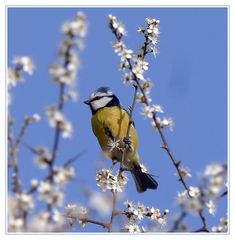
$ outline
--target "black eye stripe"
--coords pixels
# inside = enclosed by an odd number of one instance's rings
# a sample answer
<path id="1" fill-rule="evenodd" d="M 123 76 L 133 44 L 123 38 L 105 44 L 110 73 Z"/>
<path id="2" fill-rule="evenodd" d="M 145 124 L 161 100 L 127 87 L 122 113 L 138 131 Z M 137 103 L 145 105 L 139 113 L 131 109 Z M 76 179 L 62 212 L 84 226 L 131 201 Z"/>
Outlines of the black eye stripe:
<path id="1" fill-rule="evenodd" d="M 103 96 L 97 96 L 90 101 L 91 102 L 98 100 L 104 97 L 113 97 L 113 95 L 107 95 Z"/>

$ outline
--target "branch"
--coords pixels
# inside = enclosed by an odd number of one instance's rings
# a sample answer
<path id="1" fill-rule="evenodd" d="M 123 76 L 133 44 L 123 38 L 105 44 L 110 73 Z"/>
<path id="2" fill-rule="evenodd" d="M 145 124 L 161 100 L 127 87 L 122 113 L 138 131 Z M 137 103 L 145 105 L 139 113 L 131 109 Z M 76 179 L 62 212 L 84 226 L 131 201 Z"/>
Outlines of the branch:
<path id="1" fill-rule="evenodd" d="M 163 132 L 162 126 L 158 123 L 156 116 L 156 112 L 154 112 L 152 118 L 160 135 L 160 137 L 163 143 L 162 148 L 165 149 L 171 160 L 173 164 L 176 169 L 179 176 L 179 180 L 182 184 L 184 188 L 187 192 L 188 196 L 191 197 L 189 193 L 189 188 L 183 177 L 183 176 L 180 170 L 180 161 L 177 161 L 172 152 L 167 141 L 165 136 Z M 129 66 L 129 70 L 131 71 L 133 77 L 133 81 L 134 81 L 137 87 L 137 89 L 141 89 L 140 90 L 143 95 L 144 99 L 143 104 L 147 105 L 145 106 L 150 106 L 150 104 L 147 97 L 145 93 L 145 91 L 141 84 L 140 84 L 138 76 L 133 71 L 133 66 L 131 61 L 129 57 L 127 60 Z M 143 45 L 142 52 L 137 56 L 140 56 L 143 61 L 148 53 L 147 49 L 148 49 L 149 42 L 147 37 L 145 35 L 145 41 Z M 119 34 L 118 35 L 118 30 L 113 28 L 113 27 L 110 23 L 110 27 L 116 38 L 119 43 L 123 40 L 122 39 L 123 35 Z M 206 220 L 201 210 L 198 213 L 203 225 L 203 230 L 208 231 Z"/>
<path id="2" fill-rule="evenodd" d="M 180 216 L 179 217 L 174 223 L 173 227 L 171 228 L 170 232 L 174 232 L 179 229 L 179 227 L 182 222 L 187 215 L 188 214 L 184 211 L 182 211 Z"/>
<path id="3" fill-rule="evenodd" d="M 112 225 L 113 225 L 115 215 L 117 214 L 115 214 L 116 212 L 117 196 L 117 192 L 112 191 L 113 197 L 112 207 L 112 211 L 110 221 L 108 225 L 108 232 L 111 232 L 113 227 Z"/>

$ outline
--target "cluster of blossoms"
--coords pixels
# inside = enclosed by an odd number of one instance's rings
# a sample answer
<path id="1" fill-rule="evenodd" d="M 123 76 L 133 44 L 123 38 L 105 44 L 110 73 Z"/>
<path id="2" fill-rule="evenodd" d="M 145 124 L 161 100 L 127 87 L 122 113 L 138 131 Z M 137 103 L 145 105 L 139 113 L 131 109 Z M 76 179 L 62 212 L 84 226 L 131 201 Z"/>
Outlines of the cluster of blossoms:
<path id="1" fill-rule="evenodd" d="M 169 211 L 167 208 L 162 214 L 160 210 L 160 209 L 152 207 L 145 206 L 144 204 L 140 203 L 135 204 L 127 200 L 125 203 L 126 209 L 124 213 L 128 220 L 125 226 L 125 229 L 131 233 L 147 231 L 142 227 L 142 231 L 139 226 L 139 222 L 145 217 L 146 217 L 150 220 L 161 225 L 162 226 L 166 226 L 167 220 L 167 213 L 168 215 Z"/>
<path id="2" fill-rule="evenodd" d="M 62 25 L 62 31 L 64 34 L 64 38 L 59 49 L 60 61 L 52 64 L 49 69 L 49 72 L 52 76 L 55 82 L 67 86 L 68 88 L 65 98 L 70 98 L 75 101 L 77 98 L 76 83 L 75 81 L 77 77 L 77 70 L 79 67 L 79 59 L 76 53 L 75 49 L 77 48 L 82 49 L 84 46 L 83 41 L 86 36 L 87 32 L 87 26 L 86 17 L 84 13 L 78 12 L 74 20 L 66 22 Z"/>
<path id="3" fill-rule="evenodd" d="M 38 148 L 34 149 L 36 154 L 35 160 L 34 160 L 37 165 L 40 169 L 46 169 L 49 165 L 51 162 L 51 157 L 52 157 L 50 152 L 49 152 L 48 148 L 44 147 L 36 147 Z"/>
<path id="4" fill-rule="evenodd" d="M 72 226 L 76 223 L 78 223 L 82 225 L 83 226 L 85 226 L 86 221 L 88 217 L 88 210 L 84 207 L 81 205 L 73 204 L 69 204 L 65 207 L 65 211 L 64 215 L 67 220 L 68 220 L 70 225 Z"/>
<path id="5" fill-rule="evenodd" d="M 213 163 L 215 164 L 207 165 L 202 177 L 204 183 L 200 187 L 196 187 L 190 186 L 188 193 L 186 190 L 182 192 L 178 192 L 177 197 L 178 202 L 181 207 L 187 212 L 196 213 L 204 208 L 207 209 L 210 214 L 214 216 L 216 213 L 216 202 L 222 193 L 227 191 L 225 186 L 226 180 L 226 167 L 221 164 Z M 185 169 L 183 169 L 184 175 L 189 177 L 192 175 Z"/>
<path id="6" fill-rule="evenodd" d="M 227 218 L 222 217 L 221 219 L 220 217 L 220 222 L 218 226 L 213 226 L 212 228 L 212 232 L 227 232 L 228 230 L 228 222 Z"/>
<path id="7" fill-rule="evenodd" d="M 112 170 L 108 169 L 102 169 L 97 173 L 96 178 L 97 184 L 100 188 L 101 186 L 102 191 L 111 190 L 114 192 L 123 192 L 124 188 L 127 183 L 128 178 L 124 172 L 124 171 L 119 172 L 119 170 L 116 175 L 114 175 L 112 174 Z"/>
<path id="8" fill-rule="evenodd" d="M 144 104 L 141 114 L 146 118 L 151 118 L 151 120 L 156 113 L 158 117 L 156 118 L 158 126 L 156 126 L 156 122 L 154 121 L 151 123 L 154 128 L 161 127 L 169 127 L 170 130 L 173 130 L 174 122 L 172 118 L 160 118 L 158 113 L 164 113 L 163 108 L 159 105 L 153 105 L 150 95 L 153 85 L 152 81 L 144 76 L 145 72 L 148 70 L 149 64 L 145 59 L 145 56 L 149 53 L 153 53 L 155 57 L 158 52 L 157 47 L 160 32 L 159 29 L 159 20 L 148 18 L 146 18 L 147 26 L 139 28 L 138 32 L 144 35 L 145 41 L 141 47 L 140 53 L 135 54 L 132 50 L 127 48 L 125 44 L 122 40 L 123 35 L 125 35 L 126 31 L 123 25 L 119 22 L 115 16 L 109 15 L 109 25 L 112 31 L 115 35 L 118 41 L 113 46 L 115 52 L 119 56 L 121 60 L 120 65 L 120 70 L 122 70 L 124 74 L 124 84 L 133 84 L 138 86 L 139 90 L 137 93 L 136 100 L 139 102 Z"/>
<path id="9" fill-rule="evenodd" d="M 38 189 L 39 195 L 39 199 L 44 201 L 48 204 L 52 205 L 53 206 L 63 206 L 64 194 L 59 187 L 59 186 L 51 184 L 49 181 L 41 181 L 39 184 Z"/>
<path id="10" fill-rule="evenodd" d="M 213 199 L 217 198 L 225 189 L 226 188 L 227 176 L 227 167 L 228 166 L 217 163 L 213 163 L 213 164 L 206 166 L 206 168 L 202 176 L 202 178 L 204 182 L 204 189 L 203 187 L 204 194 L 208 196 Z"/>
<path id="11" fill-rule="evenodd" d="M 46 114 L 48 118 L 49 122 L 49 124 L 51 127 L 60 129 L 60 130 L 62 133 L 62 137 L 66 138 L 70 138 L 71 137 L 73 132 L 73 128 L 71 122 L 67 120 L 63 113 L 56 107 L 51 106 L 46 109 Z"/>
<path id="12" fill-rule="evenodd" d="M 83 41 L 87 33 L 87 26 L 86 17 L 83 12 L 78 12 L 74 20 L 66 22 L 62 25 L 62 31 L 64 34 L 64 39 L 63 39 L 59 49 L 59 60 L 51 65 L 49 68 L 49 72 L 56 83 L 63 87 L 63 95 L 61 100 L 64 104 L 64 102 L 70 99 L 76 101 L 78 95 L 76 85 L 77 71 L 80 66 L 79 59 L 76 52 L 76 49 L 83 49 Z M 65 138 L 71 137 L 73 130 L 72 124 L 70 123 L 62 113 L 61 108 L 52 106 L 46 109 L 46 113 L 48 117 L 50 126 L 59 128 L 62 133 L 62 136 Z"/>
<path id="13" fill-rule="evenodd" d="M 31 57 L 27 56 L 16 56 L 13 60 L 14 67 L 8 69 L 7 83 L 8 89 L 8 104 L 10 104 L 12 99 L 11 98 L 11 93 L 10 95 L 11 88 L 17 86 L 17 84 L 23 82 L 24 80 L 23 74 L 24 72 L 30 75 L 32 75 L 35 69 L 35 66 L 33 61 Z"/>

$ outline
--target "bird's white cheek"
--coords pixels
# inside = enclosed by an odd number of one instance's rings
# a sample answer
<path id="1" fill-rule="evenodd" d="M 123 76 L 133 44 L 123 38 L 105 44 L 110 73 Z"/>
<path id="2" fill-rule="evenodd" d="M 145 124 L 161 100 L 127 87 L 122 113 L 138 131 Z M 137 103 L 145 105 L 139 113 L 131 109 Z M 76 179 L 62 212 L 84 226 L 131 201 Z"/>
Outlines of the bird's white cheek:
<path id="1" fill-rule="evenodd" d="M 92 102 L 91 105 L 94 110 L 98 110 L 97 109 L 105 107 L 112 99 L 111 97 L 104 97 L 100 99 Z"/>

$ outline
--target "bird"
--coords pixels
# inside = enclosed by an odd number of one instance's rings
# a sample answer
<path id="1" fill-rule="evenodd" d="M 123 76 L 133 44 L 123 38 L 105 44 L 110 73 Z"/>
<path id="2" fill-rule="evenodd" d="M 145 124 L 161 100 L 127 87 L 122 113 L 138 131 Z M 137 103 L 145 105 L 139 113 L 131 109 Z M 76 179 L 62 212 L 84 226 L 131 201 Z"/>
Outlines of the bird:
<path id="1" fill-rule="evenodd" d="M 148 189 L 157 189 L 158 185 L 157 181 L 153 177 L 153 176 L 145 171 L 143 171 L 140 162 L 139 155 L 137 150 L 138 146 L 138 138 L 136 130 L 134 123 L 130 118 L 130 114 L 122 107 L 119 100 L 109 87 L 103 86 L 94 91 L 90 96 L 90 98 L 83 102 L 88 105 L 89 105 L 92 115 L 91 121 L 93 133 L 94 133 L 105 156 L 112 159 L 113 163 L 120 162 L 130 171 L 133 177 L 136 187 L 137 192 L 141 193 L 146 191 Z M 130 124 L 129 139 L 127 135 L 126 137 L 129 123 Z M 130 146 L 126 150 L 123 159 L 124 150 L 126 146 Z"/>

